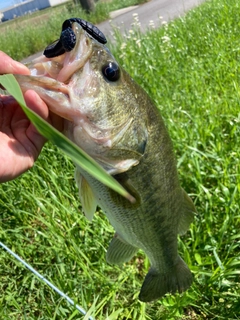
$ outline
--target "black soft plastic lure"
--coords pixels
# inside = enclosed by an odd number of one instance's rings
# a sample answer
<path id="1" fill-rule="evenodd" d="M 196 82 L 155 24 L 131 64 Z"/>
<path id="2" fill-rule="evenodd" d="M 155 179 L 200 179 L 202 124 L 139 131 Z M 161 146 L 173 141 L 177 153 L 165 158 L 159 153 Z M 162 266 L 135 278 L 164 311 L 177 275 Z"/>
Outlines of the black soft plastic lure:
<path id="1" fill-rule="evenodd" d="M 65 20 L 62 26 L 62 31 L 60 37 L 60 39 L 58 40 L 46 47 L 43 54 L 48 58 L 52 58 L 60 55 L 73 49 L 76 43 L 76 37 L 72 29 L 72 24 L 75 22 L 79 23 L 83 29 L 87 31 L 88 34 L 99 42 L 103 44 L 107 43 L 107 41 L 103 33 L 95 26 L 91 23 L 79 18 L 72 18 Z"/>

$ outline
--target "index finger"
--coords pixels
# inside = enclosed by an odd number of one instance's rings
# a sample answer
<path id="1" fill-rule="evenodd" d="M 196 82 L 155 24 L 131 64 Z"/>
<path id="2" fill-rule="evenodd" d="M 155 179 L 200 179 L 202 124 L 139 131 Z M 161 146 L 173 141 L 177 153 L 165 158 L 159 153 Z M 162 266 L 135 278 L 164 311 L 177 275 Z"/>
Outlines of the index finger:
<path id="1" fill-rule="evenodd" d="M 14 60 L 6 54 L 4 52 L 0 51 L 0 74 L 23 74 L 27 75 L 31 73 L 30 72 L 28 68 L 21 63 Z"/>

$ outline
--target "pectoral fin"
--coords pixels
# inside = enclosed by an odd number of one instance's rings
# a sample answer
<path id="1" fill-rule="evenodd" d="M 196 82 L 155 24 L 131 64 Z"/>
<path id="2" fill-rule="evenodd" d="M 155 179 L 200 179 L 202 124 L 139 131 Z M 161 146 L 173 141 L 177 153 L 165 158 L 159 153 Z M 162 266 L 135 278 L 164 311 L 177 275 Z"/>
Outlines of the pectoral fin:
<path id="1" fill-rule="evenodd" d="M 86 217 L 89 221 L 92 221 L 95 211 L 96 211 L 97 203 L 96 199 L 87 181 L 82 175 L 79 171 L 80 170 L 76 169 L 75 174 L 75 176 L 76 182 L 79 188 L 79 195 L 82 206 L 83 211 Z"/>
<path id="2" fill-rule="evenodd" d="M 181 215 L 178 227 L 178 232 L 180 235 L 185 233 L 189 228 L 190 224 L 192 223 L 194 219 L 194 214 L 192 213 L 196 212 L 196 209 L 191 199 L 186 192 L 182 189 L 183 195 L 183 202 L 181 207 L 182 211 L 182 215 Z"/>
<path id="3" fill-rule="evenodd" d="M 120 264 L 128 261 L 131 259 L 138 249 L 135 247 L 129 244 L 120 238 L 118 234 L 116 233 L 109 246 L 107 253 L 106 259 L 108 263 L 113 264 Z"/>

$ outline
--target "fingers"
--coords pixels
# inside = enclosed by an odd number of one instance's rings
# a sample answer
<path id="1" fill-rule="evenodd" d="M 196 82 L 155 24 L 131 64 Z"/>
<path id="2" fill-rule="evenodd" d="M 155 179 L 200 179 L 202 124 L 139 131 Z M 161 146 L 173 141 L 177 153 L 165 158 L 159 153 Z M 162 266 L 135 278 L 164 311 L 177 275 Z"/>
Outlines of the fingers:
<path id="1" fill-rule="evenodd" d="M 48 120 L 49 114 L 49 110 L 46 104 L 39 96 L 36 92 L 32 90 L 28 90 L 24 95 L 25 101 L 28 107 L 35 112 L 45 120 Z"/>
<path id="2" fill-rule="evenodd" d="M 29 107 L 45 120 L 52 124 L 55 128 L 61 131 L 62 131 L 63 127 L 63 119 L 58 116 L 54 114 L 49 114 L 49 110 L 45 102 L 41 99 L 37 93 L 32 90 L 28 90 L 24 95 L 26 103 Z M 26 75 L 30 74 L 30 70 L 27 67 L 20 63 L 14 60 L 6 54 L 4 52 L 0 51 L 0 74 L 6 74 L 10 73 L 17 74 L 22 74 Z"/>
<path id="3" fill-rule="evenodd" d="M 46 140 L 37 130 L 32 123 L 31 123 L 26 131 L 26 135 L 30 142 L 31 140 L 31 144 L 28 144 L 28 148 L 26 148 L 26 144 L 25 142 L 25 147 L 28 151 L 28 153 L 32 155 L 35 162 Z M 45 120 L 48 120 L 49 111 L 47 106 L 44 101 L 40 98 L 36 92 L 32 90 L 28 90 L 24 95 L 25 101 L 28 107 L 35 112 Z"/>
<path id="4" fill-rule="evenodd" d="M 62 130 L 63 126 L 63 119 L 56 115 L 50 114 L 49 115 L 49 110 L 46 104 L 39 96 L 36 92 L 32 90 L 28 90 L 24 95 L 26 103 L 30 109 L 37 113 L 40 116 L 54 126 L 57 130 Z M 34 126 L 34 125 L 30 124 L 30 125 L 26 132 L 27 135 L 29 140 L 31 141 L 35 148 L 35 150 L 31 150 L 35 161 L 37 157 L 41 150 L 41 149 L 46 141 L 46 139 L 40 135 Z"/>
<path id="5" fill-rule="evenodd" d="M 31 73 L 30 72 L 28 68 L 21 63 L 16 61 L 11 58 L 6 54 L 4 52 L 0 51 L 0 74 L 23 74 L 27 75 Z"/>
<path id="6" fill-rule="evenodd" d="M 26 103 L 28 106 L 30 108 L 45 120 L 47 121 L 58 130 L 61 131 L 63 130 L 63 118 L 62 118 L 57 115 L 50 112 L 47 105 L 46 104 L 39 96 L 36 92 L 32 90 L 28 90 L 24 95 Z"/>

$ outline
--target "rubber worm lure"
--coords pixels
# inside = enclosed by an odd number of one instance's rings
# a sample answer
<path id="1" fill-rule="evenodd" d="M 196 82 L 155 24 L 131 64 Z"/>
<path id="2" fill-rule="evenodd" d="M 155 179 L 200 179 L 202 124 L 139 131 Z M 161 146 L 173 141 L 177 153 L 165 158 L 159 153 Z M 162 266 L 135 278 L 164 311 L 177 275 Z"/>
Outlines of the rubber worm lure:
<path id="1" fill-rule="evenodd" d="M 107 41 L 104 35 L 96 26 L 91 23 L 79 18 L 72 18 L 65 20 L 62 26 L 62 31 L 59 39 L 54 42 L 46 47 L 43 54 L 48 58 L 52 58 L 60 55 L 73 49 L 76 43 L 76 37 L 72 29 L 72 24 L 75 22 L 79 23 L 84 30 L 86 30 L 89 35 L 93 38 L 99 42 L 103 44 L 107 43 Z"/>

